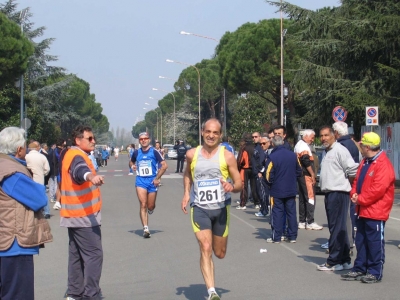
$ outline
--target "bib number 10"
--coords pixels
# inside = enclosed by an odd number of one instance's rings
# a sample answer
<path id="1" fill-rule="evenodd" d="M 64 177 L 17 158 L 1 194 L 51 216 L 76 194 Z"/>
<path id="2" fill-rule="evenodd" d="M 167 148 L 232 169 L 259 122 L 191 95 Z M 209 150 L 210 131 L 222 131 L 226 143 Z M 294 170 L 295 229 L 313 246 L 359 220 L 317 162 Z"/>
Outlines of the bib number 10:
<path id="1" fill-rule="evenodd" d="M 219 201 L 218 194 L 218 190 L 216 189 L 212 190 L 203 190 L 199 191 L 200 201 L 201 202 L 208 201 L 217 202 Z"/>
<path id="2" fill-rule="evenodd" d="M 150 169 L 148 168 L 141 168 L 141 175 L 149 175 L 150 173 Z"/>

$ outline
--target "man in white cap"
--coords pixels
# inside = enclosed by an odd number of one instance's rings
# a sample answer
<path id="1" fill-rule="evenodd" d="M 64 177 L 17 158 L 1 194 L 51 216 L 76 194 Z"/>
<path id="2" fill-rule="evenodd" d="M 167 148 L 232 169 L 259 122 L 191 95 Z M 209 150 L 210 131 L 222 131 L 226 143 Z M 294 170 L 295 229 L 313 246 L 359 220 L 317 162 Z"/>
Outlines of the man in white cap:
<path id="1" fill-rule="evenodd" d="M 140 216 L 143 227 L 143 238 L 151 238 L 150 231 L 148 227 L 148 214 L 152 214 L 155 208 L 155 206 L 157 191 L 161 181 L 161 177 L 167 168 L 167 165 L 160 153 L 150 145 L 150 139 L 147 132 L 139 133 L 139 142 L 141 147 L 134 152 L 131 158 L 130 165 L 137 174 L 136 179 L 136 190 L 140 205 Z"/>

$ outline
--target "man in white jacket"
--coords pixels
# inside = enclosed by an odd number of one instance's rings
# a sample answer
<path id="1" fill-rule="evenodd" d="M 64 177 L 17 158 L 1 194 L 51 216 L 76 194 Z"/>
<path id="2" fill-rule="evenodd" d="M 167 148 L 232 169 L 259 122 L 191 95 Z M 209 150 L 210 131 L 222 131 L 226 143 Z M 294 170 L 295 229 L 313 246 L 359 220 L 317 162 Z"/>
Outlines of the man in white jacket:
<path id="1" fill-rule="evenodd" d="M 27 168 L 32 172 L 34 181 L 43 185 L 44 190 L 45 188 L 45 177 L 50 171 L 50 167 L 47 159 L 44 155 L 39 152 L 40 148 L 40 144 L 35 141 L 28 145 L 29 153 L 25 157 L 26 162 L 27 164 Z M 44 215 L 46 219 L 50 218 L 49 204 L 47 203 L 43 210 Z"/>

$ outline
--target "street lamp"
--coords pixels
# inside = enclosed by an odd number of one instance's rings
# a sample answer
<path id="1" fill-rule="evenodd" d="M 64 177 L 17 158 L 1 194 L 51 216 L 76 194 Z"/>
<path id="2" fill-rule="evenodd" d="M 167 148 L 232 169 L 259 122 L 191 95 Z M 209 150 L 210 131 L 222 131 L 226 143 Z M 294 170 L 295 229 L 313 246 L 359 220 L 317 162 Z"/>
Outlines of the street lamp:
<path id="1" fill-rule="evenodd" d="M 160 79 L 166 79 L 176 81 L 178 80 L 173 78 L 163 76 L 159 76 Z"/>
<path id="2" fill-rule="evenodd" d="M 198 110 L 199 128 L 199 145 L 201 145 L 201 109 L 200 105 L 201 99 L 201 93 L 200 78 L 200 74 L 198 68 L 193 65 L 186 63 L 181 62 L 168 59 L 166 59 L 166 62 L 171 63 L 176 63 L 188 66 L 195 68 L 198 74 Z"/>
<path id="3" fill-rule="evenodd" d="M 193 33 L 185 32 L 186 31 L 181 31 L 180 34 L 183 35 L 191 35 L 199 37 L 213 40 L 217 42 L 219 42 L 219 40 L 211 37 L 201 35 Z"/>
<path id="4" fill-rule="evenodd" d="M 280 65 L 281 73 L 281 96 L 280 109 L 281 113 L 280 118 L 280 124 L 283 125 L 284 125 L 284 109 L 283 111 L 284 103 L 284 90 L 283 71 L 284 66 L 283 59 L 283 42 L 287 29 L 283 30 L 283 17 L 282 4 L 282 0 L 280 0 L 280 25 L 281 45 L 281 67 Z"/>
<path id="5" fill-rule="evenodd" d="M 25 129 L 25 135 L 26 133 L 26 126 L 23 125 L 24 117 L 24 80 L 23 73 L 20 78 L 20 127 Z M 23 20 L 25 19 L 28 9 L 29 8 L 24 8 L 26 9 L 21 10 L 19 18 L 20 24 L 21 32 L 22 36 L 24 32 L 23 27 Z"/>
<path id="6" fill-rule="evenodd" d="M 176 120 L 175 105 L 176 103 L 174 94 L 165 90 L 156 88 L 152 88 L 153 91 L 161 91 L 171 94 L 173 98 L 174 102 L 174 118 L 173 135 L 173 139 L 175 143 L 175 136 L 176 124 Z"/>
<path id="7" fill-rule="evenodd" d="M 226 135 L 226 92 L 224 87 L 223 100 L 223 123 L 222 121 L 223 126 L 222 130 Z M 185 32 L 186 31 L 181 31 L 180 34 L 183 35 L 192 35 L 194 36 L 203 38 L 212 40 L 218 43 L 219 43 L 219 40 L 211 37 L 206 36 L 193 33 Z"/>

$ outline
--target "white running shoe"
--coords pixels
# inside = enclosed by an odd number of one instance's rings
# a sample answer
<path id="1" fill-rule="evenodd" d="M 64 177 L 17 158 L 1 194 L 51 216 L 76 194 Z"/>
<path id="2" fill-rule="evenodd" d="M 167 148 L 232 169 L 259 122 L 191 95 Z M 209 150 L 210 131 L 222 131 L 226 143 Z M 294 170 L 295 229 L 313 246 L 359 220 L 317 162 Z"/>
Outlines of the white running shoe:
<path id="1" fill-rule="evenodd" d="M 323 226 L 321 226 L 314 222 L 315 223 L 307 224 L 306 225 L 306 230 L 322 230 L 323 228 Z"/>
<path id="2" fill-rule="evenodd" d="M 215 292 L 213 292 L 209 295 L 208 300 L 220 300 L 220 299 L 219 295 Z"/>
<path id="3" fill-rule="evenodd" d="M 243 206 L 243 207 L 239 205 L 239 206 L 236 207 L 237 210 L 246 210 L 247 209 L 246 206 Z"/>
<path id="4" fill-rule="evenodd" d="M 325 264 L 319 265 L 317 266 L 317 270 L 322 271 L 339 271 L 343 270 L 343 265 L 339 264 L 335 265 L 332 266 L 326 263 L 323 263 Z"/>
<path id="5" fill-rule="evenodd" d="M 53 209 L 57 210 L 61 209 L 61 205 L 59 201 L 56 201 L 53 207 Z"/>
<path id="6" fill-rule="evenodd" d="M 261 213 L 261 212 L 257 212 L 256 214 L 255 212 L 255 216 L 259 217 L 263 217 L 266 216 Z"/>
<path id="7" fill-rule="evenodd" d="M 305 229 L 306 227 L 306 223 L 304 222 L 299 222 L 298 225 L 298 229 Z"/>

